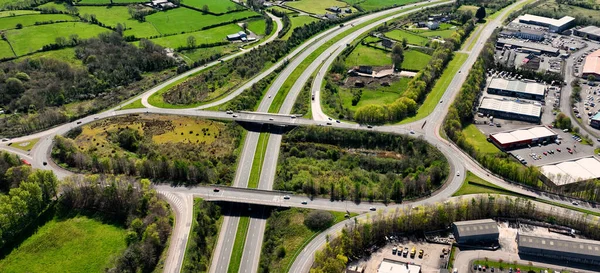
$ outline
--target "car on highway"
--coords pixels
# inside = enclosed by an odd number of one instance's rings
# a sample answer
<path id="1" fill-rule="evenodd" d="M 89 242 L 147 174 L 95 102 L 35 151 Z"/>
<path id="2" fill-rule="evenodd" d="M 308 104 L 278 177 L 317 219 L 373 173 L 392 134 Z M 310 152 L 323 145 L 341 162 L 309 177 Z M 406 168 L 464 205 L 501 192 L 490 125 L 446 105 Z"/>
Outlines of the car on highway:
<path id="1" fill-rule="evenodd" d="M 336 120 L 336 123 L 340 123 L 340 121 L 338 120 Z"/>
<path id="2" fill-rule="evenodd" d="M 410 132 L 410 134 L 415 134 L 414 130 L 411 129 Z"/>
<path id="3" fill-rule="evenodd" d="M 374 207 L 370 207 L 369 210 L 372 211 L 376 211 L 376 208 Z"/>
<path id="4" fill-rule="evenodd" d="M 286 195 L 282 197 L 286 200 L 289 200 L 290 198 L 290 196 L 288 195 Z"/>
<path id="5" fill-rule="evenodd" d="M 294 115 L 289 116 L 293 119 L 295 119 L 297 117 Z"/>
<path id="6" fill-rule="evenodd" d="M 76 124 L 81 124 L 83 122 L 81 121 L 77 121 Z"/>
<path id="7" fill-rule="evenodd" d="M 239 116 L 235 114 L 231 117 L 237 118 L 235 117 L 237 117 Z"/>
<path id="8" fill-rule="evenodd" d="M 214 187 L 213 192 L 220 192 L 220 189 L 219 188 L 215 188 Z"/>
<path id="9" fill-rule="evenodd" d="M 227 114 L 233 114 L 233 111 L 231 110 L 226 111 Z"/>
<path id="10" fill-rule="evenodd" d="M 268 98 L 271 98 L 271 95 L 268 95 Z"/>
<path id="11" fill-rule="evenodd" d="M 577 201 L 573 201 L 572 204 L 576 206 L 580 205 L 579 204 Z"/>
<path id="12" fill-rule="evenodd" d="M 330 122 L 325 123 L 328 125 L 332 125 L 332 123 Z"/>
<path id="13" fill-rule="evenodd" d="M 46 160 L 45 162 L 44 160 L 43 165 L 46 166 L 47 164 Z"/>
<path id="14" fill-rule="evenodd" d="M 271 121 L 275 120 L 273 118 L 269 118 L 270 122 Z"/>
<path id="15" fill-rule="evenodd" d="M 372 125 L 367 125 L 367 128 L 373 128 Z"/>
<path id="16" fill-rule="evenodd" d="M 2 142 L 6 142 L 10 140 L 11 139 L 5 138 L 4 139 L 3 137 Z"/>
<path id="17" fill-rule="evenodd" d="M 440 104 L 443 103 L 443 100 L 440 100 Z"/>
<path id="18" fill-rule="evenodd" d="M 460 171 L 457 171 L 456 174 L 458 176 L 460 176 Z"/>
<path id="19" fill-rule="evenodd" d="M 301 204 L 305 205 L 309 203 L 307 201 L 303 201 L 302 200 Z"/>

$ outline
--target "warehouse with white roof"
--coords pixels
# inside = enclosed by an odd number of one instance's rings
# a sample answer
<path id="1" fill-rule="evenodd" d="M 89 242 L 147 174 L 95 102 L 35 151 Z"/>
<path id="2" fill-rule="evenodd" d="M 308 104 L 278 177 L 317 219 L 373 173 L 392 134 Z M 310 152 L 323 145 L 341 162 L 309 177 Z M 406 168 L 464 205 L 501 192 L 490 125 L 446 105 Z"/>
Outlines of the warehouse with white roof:
<path id="1" fill-rule="evenodd" d="M 545 17 L 527 14 L 517 17 L 519 23 L 535 25 L 546 27 L 552 32 L 561 32 L 569 28 L 574 24 L 575 18 L 569 16 L 565 16 L 559 19 Z"/>
<path id="2" fill-rule="evenodd" d="M 541 179 L 547 183 L 551 183 L 556 186 L 563 186 L 574 183 L 594 179 L 600 178 L 600 161 L 592 156 L 590 157 L 582 158 L 574 160 L 565 161 L 557 163 L 545 165 L 540 167 L 540 171 L 545 176 Z"/>
<path id="3" fill-rule="evenodd" d="M 482 100 L 478 110 L 482 113 L 492 116 L 505 119 L 519 120 L 537 123 L 540 123 L 542 112 L 542 107 L 539 105 L 523 102 L 485 97 Z"/>
<path id="4" fill-rule="evenodd" d="M 546 86 L 542 84 L 535 82 L 528 82 L 516 80 L 508 80 L 500 78 L 493 78 L 488 86 L 487 92 L 491 94 L 495 94 L 514 97 L 537 100 L 544 100 L 546 91 Z"/>
<path id="5" fill-rule="evenodd" d="M 524 234 L 519 232 L 517 236 L 519 256 L 525 255 L 536 256 L 550 259 L 554 259 L 562 262 L 567 261 L 590 264 L 600 265 L 600 242 L 592 240 L 588 240 L 576 238 L 556 238 L 538 235 L 536 234 Z"/>
<path id="6" fill-rule="evenodd" d="M 489 137 L 494 144 L 499 148 L 503 150 L 507 150 L 519 148 L 524 147 L 528 145 L 534 146 L 540 144 L 546 144 L 553 143 L 557 139 L 558 135 L 548 128 L 544 126 L 539 126 L 526 129 L 523 129 L 492 134 Z"/>

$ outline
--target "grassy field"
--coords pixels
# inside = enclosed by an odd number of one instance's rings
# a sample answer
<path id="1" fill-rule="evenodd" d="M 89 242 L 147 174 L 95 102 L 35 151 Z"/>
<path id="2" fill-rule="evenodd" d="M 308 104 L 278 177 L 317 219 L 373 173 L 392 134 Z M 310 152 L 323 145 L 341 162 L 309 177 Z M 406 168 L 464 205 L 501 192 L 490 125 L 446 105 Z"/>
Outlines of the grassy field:
<path id="1" fill-rule="evenodd" d="M 471 5 L 462 5 L 457 9 L 460 11 L 471 11 L 473 14 L 474 15 L 479 7 Z"/>
<path id="2" fill-rule="evenodd" d="M 292 35 L 293 29 L 300 27 L 315 21 L 319 21 L 316 18 L 308 16 L 298 15 L 300 16 L 292 16 L 290 17 L 291 27 L 289 31 L 282 37 L 282 40 L 286 40 Z"/>
<path id="3" fill-rule="evenodd" d="M 196 38 L 196 44 L 204 44 L 213 43 L 217 42 L 224 41 L 227 34 L 236 33 L 242 30 L 237 24 L 229 24 L 227 25 L 221 26 L 207 30 L 200 31 L 157 38 L 150 40 L 153 42 L 164 47 L 177 48 L 183 46 L 187 46 L 187 41 L 188 37 L 192 36 Z M 205 49 L 199 49 L 202 50 L 207 50 Z"/>
<path id="4" fill-rule="evenodd" d="M 388 87 L 378 87 L 377 89 L 361 88 L 363 91 L 360 100 L 356 106 L 352 106 L 352 102 L 353 96 L 350 90 L 344 88 L 340 89 L 339 94 L 342 100 L 344 108 L 348 108 L 352 111 L 354 111 L 362 106 L 376 104 L 388 104 L 393 102 L 400 97 L 406 88 L 411 78 L 400 78 L 400 80 L 394 82 Z"/>
<path id="5" fill-rule="evenodd" d="M 426 38 L 415 34 L 404 30 L 395 29 L 386 33 L 385 34 L 386 37 L 399 41 L 402 41 L 404 37 L 405 38 L 407 39 L 407 43 L 415 45 L 424 46 L 430 41 Z"/>
<path id="6" fill-rule="evenodd" d="M 333 0 L 298 0 L 300 1 L 286 2 L 286 6 L 287 5 L 294 8 L 299 9 L 308 13 L 319 14 L 324 14 L 329 11 L 325 9 L 335 6 L 337 6 L 343 9 L 350 7 L 352 10 L 352 12 L 357 12 L 357 10 L 346 3 L 341 1 Z"/>
<path id="7" fill-rule="evenodd" d="M 15 29 L 17 24 L 22 24 L 23 27 L 32 26 L 37 22 L 60 21 L 78 21 L 79 19 L 75 17 L 67 15 L 61 14 L 35 14 L 31 15 L 24 15 L 9 17 L 0 17 L 0 30 Z"/>
<path id="8" fill-rule="evenodd" d="M 111 0 L 82 0 L 78 2 L 84 4 L 107 4 L 107 5 L 111 3 Z M 149 1 L 141 0 L 113 0 L 114 3 L 142 3 L 147 2 Z"/>
<path id="9" fill-rule="evenodd" d="M 40 14 L 40 12 L 39 11 L 27 10 L 10 10 L 8 11 L 0 11 L 0 18 L 8 17 L 13 16 L 25 15 L 34 14 Z"/>
<path id="10" fill-rule="evenodd" d="M 9 30 L 4 33 L 12 45 L 18 57 L 19 56 L 39 50 L 45 45 L 54 43 L 57 37 L 68 37 L 68 34 L 76 34 L 83 39 L 94 37 L 101 33 L 110 31 L 106 29 L 95 25 L 79 22 L 70 22 L 66 23 L 61 23 L 45 25 L 33 26 L 21 29 Z"/>
<path id="11" fill-rule="evenodd" d="M 427 31 L 420 34 L 423 35 L 423 36 L 435 38 L 435 37 L 448 38 L 455 32 L 455 29 L 447 29 L 445 30 L 437 30 Z"/>
<path id="12" fill-rule="evenodd" d="M 479 153 L 494 154 L 500 152 L 498 148 L 490 142 L 487 141 L 487 137 L 473 124 L 470 124 L 462 130 L 462 133 L 465 137 L 466 141 L 475 147 Z"/>
<path id="13" fill-rule="evenodd" d="M 130 109 L 134 109 L 145 108 L 143 104 L 141 103 L 141 99 L 137 99 L 131 103 L 124 106 L 125 107 L 119 108 L 122 110 Z"/>
<path id="14" fill-rule="evenodd" d="M 42 8 L 54 8 L 59 11 L 67 11 L 66 7 L 64 3 L 49 2 L 39 6 L 37 7 Z"/>
<path id="15" fill-rule="evenodd" d="M 217 1 L 211 0 L 183 0 L 182 3 L 189 6 L 201 9 L 206 5 L 209 11 L 215 13 L 223 13 L 243 7 L 237 5 L 233 2 L 228 0 L 221 0 Z"/>
<path id="16" fill-rule="evenodd" d="M 82 61 L 76 58 L 75 53 L 75 48 L 63 48 L 63 49 L 48 51 L 35 53 L 31 55 L 24 56 L 16 59 L 19 61 L 28 58 L 34 59 L 45 58 L 52 58 L 61 60 L 69 63 L 75 66 L 83 66 Z"/>
<path id="17" fill-rule="evenodd" d="M 264 19 L 259 19 L 257 20 L 253 20 L 248 22 L 248 29 L 254 33 L 258 35 L 265 35 L 266 23 Z"/>
<path id="18" fill-rule="evenodd" d="M 260 181 L 260 177 L 266 153 L 266 149 L 268 141 L 270 134 L 268 133 L 261 132 L 258 139 L 257 148 L 254 156 L 250 175 L 248 183 L 248 188 L 257 188 Z"/>
<path id="19" fill-rule="evenodd" d="M 104 272 L 126 247 L 125 236 L 126 230 L 84 217 L 76 217 L 62 221 L 52 220 L 40 228 L 35 234 L 24 241 L 21 245 L 0 261 L 0 272 Z"/>
<path id="20" fill-rule="evenodd" d="M 374 66 L 384 66 L 392 64 L 391 55 L 386 51 L 359 44 L 346 59 L 345 63 L 347 67 L 351 67 L 363 65 Z"/>
<path id="21" fill-rule="evenodd" d="M 239 272 L 243 251 L 248 231 L 250 220 L 249 216 L 240 216 L 238 227 L 236 233 L 235 239 L 228 269 L 227 273 L 235 273 Z"/>
<path id="22" fill-rule="evenodd" d="M 402 68 L 405 69 L 415 71 L 419 71 L 426 67 L 428 62 L 431 58 L 431 56 L 427 54 L 417 50 L 410 50 L 410 49 L 404 51 L 404 59 L 402 63 Z"/>
<path id="23" fill-rule="evenodd" d="M 37 138 L 29 141 L 17 142 L 12 144 L 11 147 L 19 149 L 26 151 L 30 151 L 33 147 L 39 140 L 39 138 Z"/>
<path id="24" fill-rule="evenodd" d="M 172 34 L 184 31 L 194 31 L 199 30 L 204 27 L 230 21 L 241 18 L 257 15 L 257 13 L 252 11 L 245 11 L 230 13 L 220 16 L 206 15 L 190 9 L 184 8 L 178 8 L 156 13 L 155 13 L 146 17 L 147 22 L 150 22 L 162 34 Z M 219 33 L 224 37 L 230 33 Z"/>
<path id="25" fill-rule="evenodd" d="M 373 10 L 391 6 L 398 5 L 398 6 L 416 2 L 418 2 L 418 0 L 346 0 L 345 2 L 352 4 L 359 4 L 362 9 L 367 10 Z"/>
<path id="26" fill-rule="evenodd" d="M 277 6 L 273 6 L 269 8 L 268 7 L 267 11 L 273 10 L 281 12 L 288 14 L 292 14 L 297 13 L 297 12 L 284 8 L 283 8 Z"/>
<path id="27" fill-rule="evenodd" d="M 13 54 L 12 50 L 7 42 L 3 40 L 0 40 L 0 59 L 5 58 L 15 57 L 14 52 Z"/>
<path id="28" fill-rule="evenodd" d="M 442 75 L 436 82 L 434 86 L 431 91 L 426 97 L 424 101 L 420 106 L 415 116 L 405 119 L 400 122 L 402 124 L 413 122 L 421 119 L 429 115 L 437 105 L 445 92 L 448 86 L 451 82 L 453 78 L 458 72 L 460 68 L 466 60 L 469 55 L 462 53 L 454 53 L 454 57 L 448 64 L 444 70 Z"/>
<path id="29" fill-rule="evenodd" d="M 152 24 L 148 22 L 139 22 L 138 20 L 132 19 L 128 12 L 128 7 L 124 6 L 82 6 L 78 8 L 80 14 L 94 14 L 99 21 L 108 26 L 114 27 L 120 22 L 125 28 L 126 26 L 125 35 L 133 35 L 137 37 L 147 37 L 156 36 L 160 34 Z"/>
<path id="30" fill-rule="evenodd" d="M 513 195 L 512 192 L 501 187 L 488 182 L 472 173 L 468 170 L 463 183 L 457 192 L 454 193 L 453 196 L 458 196 L 472 194 L 477 194 L 481 193 Z M 469 182 L 475 182 L 475 184 Z"/>
<path id="31" fill-rule="evenodd" d="M 228 45 L 206 48 L 190 50 L 182 51 L 178 53 L 182 56 L 186 62 L 190 63 L 213 56 L 213 55 L 218 54 L 226 55 L 235 52 L 240 51 L 235 44 L 228 44 Z"/>

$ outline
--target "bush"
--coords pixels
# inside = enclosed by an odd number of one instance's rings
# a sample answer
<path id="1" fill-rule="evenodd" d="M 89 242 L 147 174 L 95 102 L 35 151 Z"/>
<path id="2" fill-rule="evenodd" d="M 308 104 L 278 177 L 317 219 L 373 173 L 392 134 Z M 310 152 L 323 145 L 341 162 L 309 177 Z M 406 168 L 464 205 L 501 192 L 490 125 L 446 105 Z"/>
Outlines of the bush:
<path id="1" fill-rule="evenodd" d="M 304 224 L 310 229 L 316 231 L 323 230 L 331 226 L 333 222 L 333 216 L 330 212 L 317 210 L 316 211 L 312 211 L 305 217 Z"/>

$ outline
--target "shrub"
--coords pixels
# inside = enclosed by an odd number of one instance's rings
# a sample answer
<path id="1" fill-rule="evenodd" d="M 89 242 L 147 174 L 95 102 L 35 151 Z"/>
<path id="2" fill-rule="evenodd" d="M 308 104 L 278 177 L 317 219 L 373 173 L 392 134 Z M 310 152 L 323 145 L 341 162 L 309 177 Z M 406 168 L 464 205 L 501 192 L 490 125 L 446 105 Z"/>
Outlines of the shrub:
<path id="1" fill-rule="evenodd" d="M 311 211 L 305 218 L 304 223 L 309 229 L 317 231 L 319 230 L 323 230 L 331 226 L 333 222 L 333 216 L 330 212 L 317 210 L 315 211 Z"/>

